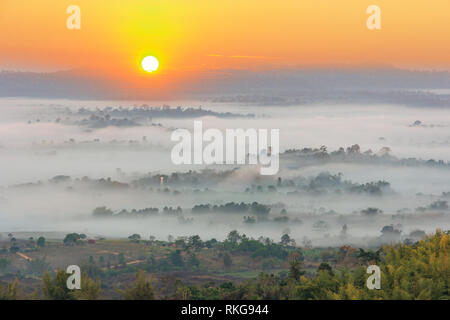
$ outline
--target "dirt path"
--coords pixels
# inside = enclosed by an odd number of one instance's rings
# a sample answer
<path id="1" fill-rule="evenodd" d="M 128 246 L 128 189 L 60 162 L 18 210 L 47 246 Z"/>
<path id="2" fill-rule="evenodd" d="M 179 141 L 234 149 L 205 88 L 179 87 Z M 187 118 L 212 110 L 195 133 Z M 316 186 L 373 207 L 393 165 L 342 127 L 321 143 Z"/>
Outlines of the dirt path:
<path id="1" fill-rule="evenodd" d="M 145 262 L 145 260 L 135 260 L 133 261 L 127 262 L 126 265 L 130 265 L 137 264 Z"/>
<path id="2" fill-rule="evenodd" d="M 22 253 L 18 252 L 15 253 L 26 260 L 30 261 L 34 260 L 30 257 Z"/>

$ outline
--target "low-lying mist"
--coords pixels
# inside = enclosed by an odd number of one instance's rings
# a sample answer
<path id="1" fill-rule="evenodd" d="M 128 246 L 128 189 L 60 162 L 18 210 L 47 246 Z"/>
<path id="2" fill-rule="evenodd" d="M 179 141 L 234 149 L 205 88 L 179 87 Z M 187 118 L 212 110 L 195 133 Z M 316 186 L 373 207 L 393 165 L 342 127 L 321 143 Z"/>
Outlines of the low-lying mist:
<path id="1" fill-rule="evenodd" d="M 132 104 L 125 120 L 113 102 L 99 102 L 2 99 L 0 105 L 0 232 L 83 232 L 92 237 L 125 237 L 137 232 L 145 239 L 151 235 L 161 239 L 197 234 L 204 238 L 223 239 L 232 229 L 256 238 L 264 236 L 278 240 L 286 232 L 299 244 L 311 242 L 314 246 L 330 246 L 338 244 L 355 244 L 363 246 L 375 246 L 385 242 L 406 240 L 415 229 L 430 232 L 438 228 L 448 229 L 450 225 L 450 163 L 450 109 L 412 108 L 393 105 L 311 105 L 283 107 L 225 106 L 212 103 L 187 111 L 167 111 L 167 106 L 144 120 L 138 116 Z M 192 130 L 194 119 L 203 121 L 204 129 L 259 128 L 280 130 L 280 170 L 276 176 L 260 176 L 258 168 L 250 165 L 177 166 L 171 162 L 170 153 L 174 143 L 169 139 L 175 127 Z M 99 207 L 107 213 L 102 218 L 94 214 Z M 90 110 L 88 118 L 78 111 L 81 107 Z M 196 106 L 201 103 L 185 105 L 180 101 L 171 106 Z"/>

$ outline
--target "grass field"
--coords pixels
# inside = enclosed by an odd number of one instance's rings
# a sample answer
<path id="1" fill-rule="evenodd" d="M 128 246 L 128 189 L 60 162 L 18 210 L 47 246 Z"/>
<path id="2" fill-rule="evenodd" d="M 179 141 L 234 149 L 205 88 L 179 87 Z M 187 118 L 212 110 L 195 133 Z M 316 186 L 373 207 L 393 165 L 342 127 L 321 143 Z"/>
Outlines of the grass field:
<path id="1" fill-rule="evenodd" d="M 45 247 L 38 247 L 28 240 L 20 239 L 15 240 L 15 244 L 20 248 L 19 252 L 12 252 L 6 249 L 12 245 L 4 239 L 0 244 L 0 248 L 4 248 L 0 254 L 0 259 L 7 261 L 7 265 L 0 270 L 0 282 L 7 282 L 19 277 L 20 282 L 26 285 L 25 291 L 30 292 L 40 288 L 42 273 L 48 271 L 64 270 L 70 265 L 78 265 L 93 278 L 101 278 L 103 296 L 111 298 L 117 298 L 117 289 L 133 283 L 137 270 L 144 270 L 153 277 L 153 282 L 160 292 L 169 291 L 178 279 L 187 285 L 219 284 L 226 281 L 232 281 L 238 283 L 255 277 L 262 272 L 278 273 L 288 270 L 287 262 L 282 259 L 254 257 L 248 253 L 230 253 L 232 264 L 225 267 L 222 249 L 210 248 L 188 249 L 167 243 L 143 241 L 131 241 L 127 239 L 97 240 L 93 244 L 86 241 L 71 245 L 66 245 L 60 240 L 47 240 Z M 181 261 L 177 264 L 170 256 L 178 251 Z M 191 263 L 190 258 L 193 254 L 199 263 Z"/>

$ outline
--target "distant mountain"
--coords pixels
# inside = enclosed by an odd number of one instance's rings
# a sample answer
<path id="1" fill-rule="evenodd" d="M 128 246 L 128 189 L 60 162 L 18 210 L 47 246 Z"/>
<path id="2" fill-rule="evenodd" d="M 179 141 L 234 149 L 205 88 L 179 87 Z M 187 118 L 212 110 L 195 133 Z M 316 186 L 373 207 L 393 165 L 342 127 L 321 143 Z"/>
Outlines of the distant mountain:
<path id="1" fill-rule="evenodd" d="M 5 97 L 24 97 L 86 99 L 100 99 L 110 95 L 111 90 L 105 81 L 98 78 L 92 78 L 73 71 L 67 71 L 48 73 L 22 72 L 12 72 L 4 71 L 0 73 L 0 96 Z"/>
<path id="2" fill-rule="evenodd" d="M 138 89 L 122 82 L 120 78 L 109 80 L 78 70 L 48 73 L 18 72 L 0 72 L 0 97 L 28 97 L 82 99 L 145 99 L 162 97 L 195 98 L 211 98 L 224 102 L 242 102 L 266 104 L 281 104 L 338 101 L 402 103 L 416 105 L 450 107 L 450 95 L 437 95 L 424 91 L 430 89 L 450 89 L 450 72 L 416 71 L 398 69 L 391 67 L 367 68 L 330 67 L 324 68 L 314 67 L 298 67 L 298 68 L 261 71 L 231 70 L 207 71 L 184 78 L 181 85 L 169 87 L 165 90 L 150 87 Z"/>

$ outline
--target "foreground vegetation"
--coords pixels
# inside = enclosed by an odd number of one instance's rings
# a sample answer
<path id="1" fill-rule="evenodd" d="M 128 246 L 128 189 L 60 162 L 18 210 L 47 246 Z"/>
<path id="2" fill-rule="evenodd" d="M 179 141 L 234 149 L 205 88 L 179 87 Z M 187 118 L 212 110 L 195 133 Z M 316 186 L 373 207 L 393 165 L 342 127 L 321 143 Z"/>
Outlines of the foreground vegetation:
<path id="1" fill-rule="evenodd" d="M 232 230 L 224 242 L 214 240 L 202 241 L 198 236 L 166 242 L 141 240 L 139 235 L 131 235 L 127 245 L 148 249 L 149 255 L 145 259 L 126 261 L 132 258 L 118 252 L 116 264 L 97 261 L 91 256 L 83 268 L 81 290 L 69 290 L 66 285 L 67 275 L 64 270 L 50 270 L 44 259 L 28 260 L 29 268 L 35 272 L 25 277 L 19 273 L 14 280 L 0 285 L 0 299 L 110 299 L 218 299 L 427 299 L 449 299 L 450 261 L 449 255 L 450 233 L 438 230 L 435 234 L 415 243 L 387 245 L 376 251 L 345 247 L 322 250 L 297 248 L 285 234 L 279 244 L 266 239 L 253 240 Z M 369 290 L 366 286 L 367 275 L 366 267 L 372 264 L 379 265 L 381 272 L 381 290 Z M 82 235 L 69 234 L 64 241 L 65 251 L 71 251 L 82 245 Z M 253 277 L 234 277 L 242 270 L 242 266 L 253 262 L 252 268 L 256 270 L 256 262 L 264 270 Z M 188 274 L 206 277 L 206 281 L 194 281 L 184 277 Z M 31 278 L 36 286 L 33 291 L 29 290 Z M 4 258 L 0 258 L 0 267 L 6 263 Z M 118 283 L 118 286 L 111 286 L 111 282 Z M 216 278 L 207 276 L 215 273 Z"/>

